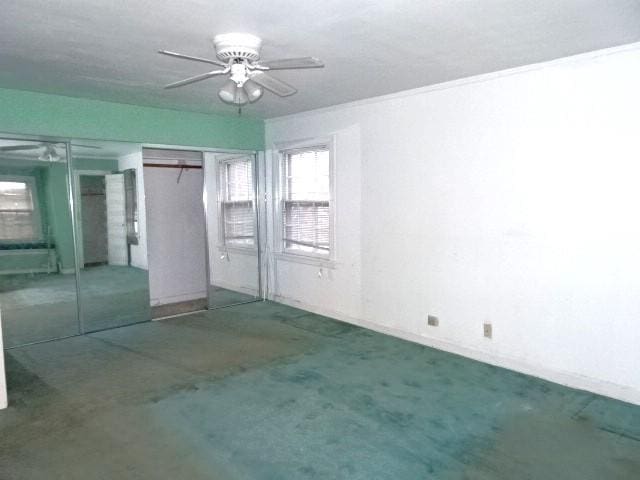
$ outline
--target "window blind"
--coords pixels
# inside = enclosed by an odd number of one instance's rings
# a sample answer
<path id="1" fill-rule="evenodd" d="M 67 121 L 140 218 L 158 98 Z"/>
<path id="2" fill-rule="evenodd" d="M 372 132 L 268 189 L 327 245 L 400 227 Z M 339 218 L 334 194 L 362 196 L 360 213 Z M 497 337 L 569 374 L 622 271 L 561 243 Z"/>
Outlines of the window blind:
<path id="1" fill-rule="evenodd" d="M 40 230 L 34 210 L 33 194 L 29 182 L 12 181 L 0 181 L 0 241 L 35 240 L 40 238 Z"/>
<path id="2" fill-rule="evenodd" d="M 254 195 L 252 160 L 247 158 L 221 162 L 220 167 L 220 175 L 222 191 L 221 212 L 223 237 L 225 245 L 248 246 L 254 245 L 255 239 L 255 220 L 253 199 Z"/>
<path id="3" fill-rule="evenodd" d="M 318 147 L 314 148 L 292 151 L 284 154 L 282 215 L 283 221 L 283 250 L 295 253 L 306 253 L 327 256 L 330 252 L 330 162 L 329 151 L 327 147 Z"/>

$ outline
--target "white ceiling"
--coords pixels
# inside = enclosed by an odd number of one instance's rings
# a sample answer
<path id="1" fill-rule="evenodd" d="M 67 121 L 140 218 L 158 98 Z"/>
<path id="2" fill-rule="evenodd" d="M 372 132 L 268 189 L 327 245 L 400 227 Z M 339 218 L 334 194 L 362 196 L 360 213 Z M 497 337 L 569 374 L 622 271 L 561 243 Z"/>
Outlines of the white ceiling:
<path id="1" fill-rule="evenodd" d="M 154 53 L 161 48 L 193 55 L 215 57 L 211 39 L 215 34 L 241 30 L 264 38 L 263 59 L 316 55 L 326 63 L 325 69 L 278 72 L 273 74 L 297 87 L 300 92 L 289 98 L 280 98 L 268 93 L 258 102 L 245 108 L 244 115 L 265 118 L 288 114 L 604 48 L 640 41 L 640 0 L 268 0 L 238 0 L 228 1 L 198 0 L 71 0 L 49 1 L 36 0 L 4 1 L 0 10 L 0 87 L 14 88 L 121 102 L 204 112 L 234 113 L 235 109 L 218 101 L 215 91 L 223 81 L 220 77 L 174 90 L 162 90 L 164 84 L 207 71 L 207 65 L 165 57 Z"/>

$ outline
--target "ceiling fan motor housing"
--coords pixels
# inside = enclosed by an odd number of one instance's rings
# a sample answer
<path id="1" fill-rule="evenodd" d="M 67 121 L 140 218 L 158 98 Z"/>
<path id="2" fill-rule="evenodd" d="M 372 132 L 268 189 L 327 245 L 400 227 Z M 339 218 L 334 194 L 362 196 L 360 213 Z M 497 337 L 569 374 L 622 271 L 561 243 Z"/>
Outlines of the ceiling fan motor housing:
<path id="1" fill-rule="evenodd" d="M 226 60 L 238 58 L 247 60 L 252 62 L 257 61 L 260 57 L 260 51 L 262 42 L 260 38 L 251 34 L 241 33 L 227 33 L 214 36 L 214 43 L 216 50 L 217 57 L 222 60 Z"/>

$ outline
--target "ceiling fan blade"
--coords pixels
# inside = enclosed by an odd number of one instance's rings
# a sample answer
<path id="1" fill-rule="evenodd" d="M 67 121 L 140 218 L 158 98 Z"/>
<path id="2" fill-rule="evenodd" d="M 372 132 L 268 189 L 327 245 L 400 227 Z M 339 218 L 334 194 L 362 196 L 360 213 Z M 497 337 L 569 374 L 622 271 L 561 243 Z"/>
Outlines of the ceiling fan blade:
<path id="1" fill-rule="evenodd" d="M 169 51 L 163 50 L 159 50 L 158 53 L 165 55 L 187 60 L 197 61 L 200 62 L 207 63 L 223 67 L 227 67 L 227 64 L 223 62 L 199 57 L 191 56 Z"/>
<path id="2" fill-rule="evenodd" d="M 176 82 L 169 84 L 164 87 L 165 89 L 169 89 L 183 86 L 189 84 L 197 82 L 219 75 L 227 73 L 227 70 L 216 70 L 192 77 Z"/>
<path id="3" fill-rule="evenodd" d="M 268 74 L 261 71 L 253 73 L 250 78 L 256 83 L 268 90 L 282 97 L 289 96 L 294 94 L 298 91 L 294 87 Z"/>
<path id="4" fill-rule="evenodd" d="M 0 146 L 0 151 L 12 151 L 31 150 L 38 149 L 42 147 L 42 145 L 18 145 L 14 146 Z"/>
<path id="5" fill-rule="evenodd" d="M 264 62 L 260 62 L 260 66 L 266 67 L 270 70 L 300 69 L 313 68 L 324 68 L 324 63 L 316 57 L 302 57 L 300 58 L 294 58 L 273 60 Z"/>

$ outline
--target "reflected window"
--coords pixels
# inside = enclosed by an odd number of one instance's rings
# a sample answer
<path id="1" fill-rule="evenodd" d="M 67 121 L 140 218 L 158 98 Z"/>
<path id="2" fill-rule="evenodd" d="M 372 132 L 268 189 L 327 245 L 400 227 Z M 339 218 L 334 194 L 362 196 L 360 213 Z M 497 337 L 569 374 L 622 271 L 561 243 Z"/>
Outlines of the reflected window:
<path id="1" fill-rule="evenodd" d="M 254 247 L 255 243 L 254 185 L 253 178 L 253 163 L 251 158 L 243 157 L 219 161 L 219 168 L 221 224 L 220 229 L 223 242 L 225 246 Z"/>
<path id="2" fill-rule="evenodd" d="M 331 252 L 331 232 L 332 228 L 331 207 L 331 172 L 330 151 L 327 145 L 307 148 L 283 151 L 281 168 L 282 174 L 281 187 L 282 203 L 281 208 L 282 248 L 285 253 L 329 257 Z"/>
<path id="3" fill-rule="evenodd" d="M 42 234 L 35 190 L 35 180 L 31 178 L 20 178 L 0 177 L 0 241 L 7 242 L 29 242 L 42 240 Z"/>

